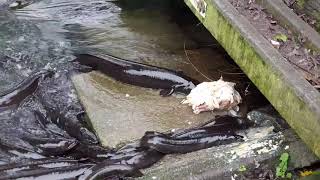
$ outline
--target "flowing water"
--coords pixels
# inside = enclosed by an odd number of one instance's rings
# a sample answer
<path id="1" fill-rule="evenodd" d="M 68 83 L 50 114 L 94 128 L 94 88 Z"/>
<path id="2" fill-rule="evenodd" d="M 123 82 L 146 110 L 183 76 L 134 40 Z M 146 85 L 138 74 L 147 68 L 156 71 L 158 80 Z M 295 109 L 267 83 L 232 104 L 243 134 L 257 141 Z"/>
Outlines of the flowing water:
<path id="1" fill-rule="evenodd" d="M 8 8 L 14 1 L 2 1 L 0 3 L 0 92 L 13 88 L 20 82 L 36 72 L 47 69 L 56 71 L 54 77 L 42 80 L 35 94 L 22 102 L 18 108 L 12 108 L 0 112 L 0 140 L 0 162 L 4 163 L 26 158 L 39 158 L 47 149 L 42 147 L 63 142 L 71 143 L 76 139 L 88 143 L 96 144 L 96 138 L 89 130 L 87 123 L 77 116 L 85 110 L 80 103 L 78 95 L 70 78 L 80 67 L 72 62 L 76 53 L 109 54 L 123 58 L 158 66 L 181 71 L 201 81 L 209 80 L 196 71 L 190 61 L 208 77 L 215 80 L 222 75 L 228 80 L 236 81 L 244 89 L 250 82 L 230 60 L 226 54 L 208 34 L 203 32 L 202 28 L 194 18 L 184 19 L 170 8 L 156 9 L 152 7 L 144 8 L 125 8 L 109 1 L 93 0 L 41 0 L 21 1 L 20 8 Z M 186 118 L 190 116 L 186 110 L 168 114 L 163 114 L 155 108 L 167 109 L 176 106 L 177 100 L 146 99 L 156 95 L 154 91 L 120 85 L 114 81 L 93 73 L 90 77 L 112 95 L 109 102 L 102 102 L 108 105 L 100 107 L 109 108 L 114 111 L 129 110 L 137 111 L 139 116 L 131 116 L 136 118 L 157 117 L 170 118 L 174 116 Z M 65 115 L 66 119 L 81 121 L 80 133 L 83 137 L 66 133 L 60 124 L 61 118 L 55 121 L 51 118 L 52 114 Z M 127 91 L 131 95 L 148 94 L 142 98 L 117 103 L 118 99 Z M 24 141 L 31 136 L 42 136 L 53 141 L 36 144 Z M 119 121 L 131 115 L 117 116 L 109 112 L 111 114 L 100 114 L 103 118 L 107 115 Z M 197 120 L 206 117 L 201 121 L 205 121 L 212 116 L 208 113 L 207 116 L 199 116 Z M 139 136 L 145 129 L 137 129 L 135 136 Z M 50 127 L 51 132 L 47 132 L 43 125 L 44 120 L 45 127 Z M 64 137 L 58 143 L 52 139 Z M 158 101 L 161 106 L 152 107 Z M 142 104 L 148 102 L 143 106 L 136 106 L 137 103 Z M 179 122 L 176 117 L 171 122 Z M 172 124 L 170 121 L 163 124 Z M 130 131 L 126 128 L 123 132 Z M 185 54 L 189 54 L 190 60 Z M 83 88 L 87 85 L 85 81 Z M 38 142 L 38 138 L 33 138 Z M 183 124 L 175 123 L 182 126 Z"/>

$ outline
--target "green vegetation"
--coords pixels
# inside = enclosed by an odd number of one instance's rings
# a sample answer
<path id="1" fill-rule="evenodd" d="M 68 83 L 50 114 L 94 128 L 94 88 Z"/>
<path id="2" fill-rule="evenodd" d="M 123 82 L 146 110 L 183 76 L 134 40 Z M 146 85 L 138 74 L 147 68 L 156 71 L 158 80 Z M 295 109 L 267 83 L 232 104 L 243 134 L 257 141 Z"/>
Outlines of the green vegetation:
<path id="1" fill-rule="evenodd" d="M 274 38 L 274 40 L 279 41 L 285 42 L 289 39 L 288 38 L 285 34 L 277 34 Z"/>
<path id="2" fill-rule="evenodd" d="M 246 171 L 247 169 L 245 165 L 242 165 L 239 167 L 239 171 L 242 172 Z"/>
<path id="3" fill-rule="evenodd" d="M 299 8 L 303 8 L 305 4 L 305 0 L 298 0 L 296 1 Z"/>
<path id="4" fill-rule="evenodd" d="M 291 173 L 287 173 L 288 165 L 289 158 L 289 154 L 287 153 L 283 153 L 280 157 L 280 162 L 278 166 L 276 168 L 276 175 L 277 177 L 286 178 L 292 178 L 292 174 Z"/>

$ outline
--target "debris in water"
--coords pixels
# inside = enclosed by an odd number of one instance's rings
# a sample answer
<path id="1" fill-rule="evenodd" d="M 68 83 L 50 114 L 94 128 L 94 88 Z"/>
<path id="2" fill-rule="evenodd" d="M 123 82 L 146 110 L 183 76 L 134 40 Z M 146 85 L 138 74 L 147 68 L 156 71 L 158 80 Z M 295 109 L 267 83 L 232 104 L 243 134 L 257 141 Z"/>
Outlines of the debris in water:
<path id="1" fill-rule="evenodd" d="M 209 82 L 205 82 L 201 83 L 191 90 L 190 94 L 186 98 L 186 99 L 182 101 L 182 104 L 187 104 L 192 107 L 194 114 L 198 114 L 203 111 L 222 110 L 239 110 L 238 105 L 241 101 L 241 97 L 239 93 L 234 89 L 235 83 L 231 82 L 224 81 L 221 77 L 218 81 Z"/>

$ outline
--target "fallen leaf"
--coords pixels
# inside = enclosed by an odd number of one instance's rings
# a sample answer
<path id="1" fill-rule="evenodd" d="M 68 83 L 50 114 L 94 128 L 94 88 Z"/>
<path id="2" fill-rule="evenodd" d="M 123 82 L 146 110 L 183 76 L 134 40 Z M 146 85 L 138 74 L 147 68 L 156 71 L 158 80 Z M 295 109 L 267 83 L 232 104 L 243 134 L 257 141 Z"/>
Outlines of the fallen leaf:
<path id="1" fill-rule="evenodd" d="M 285 34 L 276 34 L 278 35 L 274 36 L 274 40 L 279 41 L 285 42 L 289 39 L 288 38 Z"/>

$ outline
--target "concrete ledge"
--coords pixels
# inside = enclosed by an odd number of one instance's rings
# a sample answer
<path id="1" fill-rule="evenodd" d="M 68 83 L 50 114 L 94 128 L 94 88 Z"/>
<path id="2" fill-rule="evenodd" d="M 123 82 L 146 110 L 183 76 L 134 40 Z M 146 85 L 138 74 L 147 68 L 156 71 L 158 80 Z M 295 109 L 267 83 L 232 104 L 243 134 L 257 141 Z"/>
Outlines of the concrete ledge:
<path id="1" fill-rule="evenodd" d="M 310 26 L 299 17 L 289 8 L 285 5 L 283 1 L 275 0 L 258 0 L 258 4 L 259 3 L 268 10 L 269 13 L 273 14 L 274 18 L 277 19 L 282 26 L 289 27 L 297 36 L 302 35 L 305 39 L 306 37 L 306 45 L 310 48 L 315 51 L 320 52 L 320 37 L 319 33 Z"/>
<path id="2" fill-rule="evenodd" d="M 317 20 L 316 28 L 317 30 L 320 34 L 320 23 L 319 25 L 320 19 L 320 1 L 318 0 L 297 0 L 293 5 L 295 9 L 296 9 L 300 12 L 306 14 L 311 17 Z"/>
<path id="3" fill-rule="evenodd" d="M 185 154 L 177 154 L 167 155 L 160 161 L 155 164 L 151 167 L 143 170 L 144 176 L 138 179 L 145 180 L 155 179 L 160 180 L 170 180 L 168 179 L 183 180 L 187 179 L 192 180 L 208 180 L 213 179 L 226 180 L 230 180 L 233 175 L 238 172 L 239 167 L 243 165 L 248 168 L 253 167 L 258 163 L 264 164 L 264 161 L 270 160 L 270 162 L 281 153 L 282 146 L 287 143 L 283 140 L 285 139 L 281 133 L 273 133 L 271 127 L 262 127 L 264 128 L 251 129 L 244 134 L 248 134 L 249 139 L 245 142 L 219 146 L 201 150 Z"/>
<path id="4" fill-rule="evenodd" d="M 196 8 L 189 0 L 185 0 L 185 2 L 204 25 L 212 34 L 247 75 L 286 120 L 297 133 L 319 158 L 320 156 L 320 142 L 318 138 L 320 137 L 320 93 L 308 83 L 282 56 L 250 23 L 247 19 L 240 15 L 237 11 L 228 1 L 218 0 L 206 0 L 205 16 L 197 11 L 200 5 Z"/>

